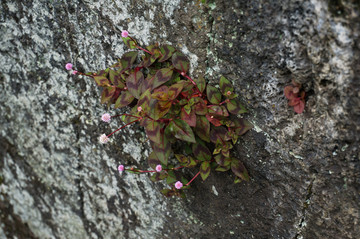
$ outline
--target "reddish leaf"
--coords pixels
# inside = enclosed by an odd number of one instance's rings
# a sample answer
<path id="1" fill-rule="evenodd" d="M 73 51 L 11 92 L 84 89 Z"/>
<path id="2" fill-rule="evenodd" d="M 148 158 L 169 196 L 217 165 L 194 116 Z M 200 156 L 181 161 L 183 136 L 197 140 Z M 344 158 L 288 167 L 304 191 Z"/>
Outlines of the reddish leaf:
<path id="1" fill-rule="evenodd" d="M 130 74 L 126 80 L 126 84 L 129 92 L 136 98 L 139 99 L 140 97 L 141 92 L 141 88 L 140 86 L 142 82 L 144 79 L 144 77 L 141 71 L 137 71 Z"/>
<path id="2" fill-rule="evenodd" d="M 226 78 L 222 76 L 220 79 L 219 85 L 220 87 L 221 92 L 224 96 L 229 97 L 232 95 L 233 95 L 234 89 L 231 83 Z"/>
<path id="3" fill-rule="evenodd" d="M 160 128 L 161 130 L 161 124 L 158 122 L 154 120 L 152 120 L 148 118 L 147 117 L 145 123 L 144 121 L 145 126 L 145 130 L 147 135 L 150 140 L 157 144 L 160 144 L 162 140 L 161 137 Z"/>
<path id="4" fill-rule="evenodd" d="M 165 68 L 158 70 L 155 75 L 152 79 L 152 85 L 150 85 L 152 90 L 165 83 L 170 80 L 173 74 L 173 69 L 169 68 Z"/>
<path id="5" fill-rule="evenodd" d="M 240 160 L 234 159 L 233 159 L 231 163 L 231 169 L 235 175 L 242 179 L 246 181 L 249 181 L 249 176 L 247 171 L 245 167 Z"/>
<path id="6" fill-rule="evenodd" d="M 174 84 L 169 87 L 169 100 L 173 100 L 179 95 L 183 88 L 185 83 L 187 82 L 182 80 Z"/>
<path id="7" fill-rule="evenodd" d="M 213 115 L 218 115 L 222 116 L 227 117 L 229 116 L 228 112 L 225 107 L 221 105 L 222 106 L 216 105 L 212 105 L 208 106 L 208 112 L 210 116 Z"/>
<path id="8" fill-rule="evenodd" d="M 105 87 L 102 92 L 101 99 L 101 103 L 103 104 L 107 102 L 112 99 L 114 92 L 115 94 L 116 88 L 114 87 Z"/>
<path id="9" fill-rule="evenodd" d="M 129 37 L 122 37 L 123 40 L 125 44 L 126 45 L 131 49 L 135 49 L 137 44 L 135 40 Z"/>
<path id="10" fill-rule="evenodd" d="M 170 101 L 159 101 L 155 104 L 154 113 L 153 119 L 157 120 L 164 117 L 168 112 L 170 109 L 172 105 L 172 102 Z"/>
<path id="11" fill-rule="evenodd" d="M 192 127 L 195 127 L 196 125 L 196 115 L 194 110 L 191 111 L 190 114 L 187 114 L 185 110 L 183 109 L 185 108 L 182 108 L 180 116 L 182 120 L 184 120 L 186 123 Z"/>
<path id="12" fill-rule="evenodd" d="M 172 63 L 175 68 L 176 69 L 182 72 L 186 73 L 189 69 L 189 62 L 187 58 L 183 53 L 179 52 L 175 52 L 172 57 Z"/>
<path id="13" fill-rule="evenodd" d="M 98 76 L 94 76 L 94 79 L 97 85 L 100 86 L 104 87 L 105 86 L 110 86 L 110 82 L 107 78 L 107 77 L 99 75 Z"/>
<path id="14" fill-rule="evenodd" d="M 216 88 L 210 85 L 207 85 L 207 97 L 209 101 L 213 104 L 217 104 L 216 105 L 220 103 L 221 101 L 221 95 L 220 91 Z"/>
<path id="15" fill-rule="evenodd" d="M 212 155 L 210 151 L 205 145 L 205 144 L 200 141 L 198 141 L 198 142 L 192 145 L 192 147 L 193 153 L 196 159 L 202 161 L 210 161 L 212 157 Z"/>
<path id="16" fill-rule="evenodd" d="M 193 132 L 189 125 L 182 120 L 180 119 L 174 119 L 176 120 L 172 120 L 167 127 L 169 127 L 170 131 L 175 137 L 175 138 L 189 142 L 194 143 L 196 142 L 195 139 Z"/>
<path id="17" fill-rule="evenodd" d="M 207 142 L 210 142 L 210 124 L 206 117 L 204 116 L 197 116 L 196 119 L 195 133 L 203 140 Z"/>
<path id="18" fill-rule="evenodd" d="M 191 156 L 187 156 L 178 154 L 175 154 L 175 156 L 178 160 L 182 166 L 189 168 L 193 168 L 192 167 L 196 166 L 197 163 L 196 162 Z"/>
<path id="19" fill-rule="evenodd" d="M 301 100 L 298 102 L 300 103 L 294 106 L 294 111 L 299 114 L 301 114 L 304 110 L 305 104 L 303 100 Z"/>
<path id="20" fill-rule="evenodd" d="M 246 108 L 237 101 L 237 100 L 232 99 L 228 101 L 226 105 L 228 110 L 231 114 L 237 115 L 240 114 L 245 113 L 247 112 Z"/>
<path id="21" fill-rule="evenodd" d="M 213 124 L 215 126 L 221 126 L 222 124 L 219 119 L 218 119 L 213 115 L 206 114 L 206 116 L 207 120 Z"/>
<path id="22" fill-rule="evenodd" d="M 124 107 L 128 105 L 134 100 L 134 96 L 129 93 L 131 92 L 127 91 L 122 91 L 120 95 L 120 98 L 119 96 L 115 103 L 115 108 L 119 108 Z"/>
<path id="23" fill-rule="evenodd" d="M 169 89 L 168 87 L 163 85 L 164 86 L 159 87 L 155 89 L 153 94 L 151 96 L 152 98 L 162 101 L 168 101 L 169 99 Z"/>
<path id="24" fill-rule="evenodd" d="M 200 175 L 203 181 L 205 181 L 208 176 L 209 176 L 210 172 L 210 163 L 209 161 L 205 161 L 201 163 L 200 168 Z"/>
<path id="25" fill-rule="evenodd" d="M 177 50 L 175 48 L 169 45 L 165 45 L 160 48 L 161 54 L 161 56 L 158 61 L 161 62 L 163 62 L 167 60 L 171 57 L 172 57 L 173 53 Z"/>
<path id="26" fill-rule="evenodd" d="M 158 101 L 157 100 L 152 98 L 151 95 L 150 90 L 147 90 L 141 95 L 138 101 L 136 108 L 136 114 L 138 108 L 141 107 L 143 113 L 144 111 L 149 117 L 154 118 L 155 116 L 155 105 L 156 105 Z"/>
<path id="27" fill-rule="evenodd" d="M 159 55 L 152 54 L 154 55 L 151 55 L 147 53 L 142 57 L 142 62 L 140 63 L 138 67 L 144 67 L 146 68 L 152 65 L 156 60 L 158 56 Z"/>
<path id="28" fill-rule="evenodd" d="M 286 98 L 289 99 L 293 99 L 295 97 L 293 91 L 293 86 L 286 86 L 284 89 L 284 93 Z"/>

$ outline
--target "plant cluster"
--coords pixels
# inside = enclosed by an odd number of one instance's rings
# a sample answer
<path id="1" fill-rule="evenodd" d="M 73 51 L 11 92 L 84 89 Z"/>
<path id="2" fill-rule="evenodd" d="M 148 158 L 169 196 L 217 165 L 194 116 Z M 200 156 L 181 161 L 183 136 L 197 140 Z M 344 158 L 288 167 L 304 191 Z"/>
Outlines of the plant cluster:
<path id="1" fill-rule="evenodd" d="M 285 97 L 289 100 L 288 105 L 294 107 L 294 111 L 299 114 L 300 114 L 304 111 L 305 105 L 305 91 L 301 89 L 301 84 L 298 83 L 293 80 L 292 79 L 292 84 L 285 87 L 284 90 Z"/>
<path id="2" fill-rule="evenodd" d="M 133 167 L 118 166 L 118 170 L 134 173 L 152 173 L 151 180 L 156 181 L 164 180 L 170 187 L 160 191 L 167 196 L 177 196 L 184 197 L 183 189 L 188 189 L 190 184 L 199 174 L 204 181 L 209 175 L 211 170 L 224 172 L 231 169 L 235 176 L 235 183 L 245 180 L 249 180 L 248 172 L 240 160 L 233 157 L 230 151 L 240 136 L 253 127 L 248 121 L 237 116 L 248 111 L 236 100 L 237 96 L 231 83 L 225 77 L 221 77 L 218 88 L 207 84 L 203 76 L 193 80 L 188 74 L 190 64 L 186 56 L 171 45 L 152 45 L 142 48 L 126 31 L 122 31 L 123 42 L 131 49 L 140 49 L 145 53 L 139 57 L 138 51 L 130 51 L 125 53 L 118 62 L 106 69 L 93 73 L 82 73 L 76 70 L 72 73 L 91 77 L 102 90 L 101 102 L 109 106 L 113 104 L 115 109 L 129 107 L 130 113 L 112 116 L 104 114 L 101 120 L 108 122 L 115 117 L 120 117 L 125 124 L 108 135 L 104 134 L 100 136 L 100 143 L 107 143 L 110 136 L 128 125 L 139 122 L 144 128 L 153 150 L 148 157 L 148 165 L 154 170 L 143 170 Z M 184 168 L 194 168 L 199 167 L 197 174 L 189 181 L 179 172 Z M 73 67 L 69 62 L 65 68 L 72 71 Z"/>

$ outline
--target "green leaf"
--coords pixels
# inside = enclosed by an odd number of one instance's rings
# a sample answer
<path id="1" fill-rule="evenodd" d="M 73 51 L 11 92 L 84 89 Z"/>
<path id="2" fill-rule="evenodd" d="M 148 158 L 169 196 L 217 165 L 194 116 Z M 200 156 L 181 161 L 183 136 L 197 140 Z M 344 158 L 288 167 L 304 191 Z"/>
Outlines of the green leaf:
<path id="1" fill-rule="evenodd" d="M 177 181 L 178 181 L 176 176 L 174 172 L 175 171 L 168 171 L 168 175 L 166 181 L 167 184 L 172 184 L 176 182 Z"/>
<path id="2" fill-rule="evenodd" d="M 158 101 L 155 105 L 154 112 L 154 116 L 152 117 L 156 120 L 163 118 L 169 111 L 172 105 L 172 102 L 170 101 Z"/>
<path id="3" fill-rule="evenodd" d="M 173 190 L 171 189 L 163 189 L 160 191 L 164 196 L 169 197 L 173 196 L 177 193 Z"/>
<path id="4" fill-rule="evenodd" d="M 207 142 L 210 142 L 210 124 L 208 120 L 207 120 L 205 116 L 197 116 L 196 119 L 195 133 L 203 140 Z"/>
<path id="5" fill-rule="evenodd" d="M 179 52 L 175 52 L 172 57 L 172 63 L 175 68 L 176 69 L 182 72 L 186 73 L 189 69 L 190 64 L 187 58 L 183 53 Z"/>
<path id="6" fill-rule="evenodd" d="M 152 79 L 152 81 L 151 90 L 152 90 L 165 83 L 170 80 L 173 74 L 173 69 L 169 68 L 165 68 L 158 70 L 155 75 Z"/>
<path id="7" fill-rule="evenodd" d="M 179 154 L 175 154 L 175 156 L 178 160 L 182 166 L 189 168 L 191 168 L 195 166 L 196 166 L 197 163 L 196 162 L 191 156 L 187 156 Z"/>
<path id="8" fill-rule="evenodd" d="M 221 154 L 216 154 L 218 155 L 214 156 L 214 158 L 217 164 L 221 166 L 229 166 L 232 161 L 231 158 L 227 158 L 225 157 Z"/>
<path id="9" fill-rule="evenodd" d="M 240 160 L 234 159 L 233 159 L 231 163 L 231 169 L 235 175 L 242 179 L 246 181 L 249 181 L 249 176 L 247 171 L 245 167 Z"/>
<path id="10" fill-rule="evenodd" d="M 200 168 L 200 175 L 203 181 L 205 181 L 208 176 L 209 176 L 210 172 L 210 163 L 209 161 L 205 161 L 201 163 Z"/>
<path id="11" fill-rule="evenodd" d="M 101 103 L 103 104 L 110 101 L 112 98 L 116 90 L 116 88 L 114 87 L 105 87 L 102 92 L 101 99 Z"/>
<path id="12" fill-rule="evenodd" d="M 155 182 L 163 180 L 167 177 L 167 174 L 163 172 L 157 172 L 153 174 L 152 175 L 150 178 L 151 181 Z"/>
<path id="13" fill-rule="evenodd" d="M 172 120 L 167 127 L 170 127 L 170 130 L 175 137 L 175 138 L 186 141 L 191 143 L 195 143 L 196 142 L 195 139 L 193 132 L 189 125 L 182 120 L 180 119 L 174 119 L 176 120 Z"/>
<path id="14" fill-rule="evenodd" d="M 210 85 L 207 85 L 207 97 L 209 101 L 213 104 L 214 104 L 218 105 L 217 104 L 221 103 L 221 95 L 220 91 L 216 88 Z"/>
<path id="15" fill-rule="evenodd" d="M 215 170 L 217 171 L 224 172 L 229 170 L 230 168 L 230 164 L 226 166 L 218 166 Z"/>
<path id="16" fill-rule="evenodd" d="M 161 54 L 161 56 L 158 61 L 161 62 L 163 62 L 169 59 L 173 54 L 176 50 L 175 48 L 169 45 L 165 45 L 160 48 Z"/>
<path id="17" fill-rule="evenodd" d="M 236 115 L 240 114 L 245 113 L 247 112 L 246 108 L 240 104 L 237 100 L 232 99 L 230 100 L 226 103 L 226 104 L 228 111 L 232 114 Z"/>
<path id="18" fill-rule="evenodd" d="M 212 157 L 212 155 L 210 151 L 201 140 L 198 139 L 197 143 L 193 144 L 192 147 L 193 153 L 196 159 L 202 161 L 210 161 Z"/>
<path id="19" fill-rule="evenodd" d="M 219 140 L 223 146 L 224 144 L 225 146 L 226 139 L 227 129 L 225 127 L 221 126 L 219 127 L 213 127 L 210 132 L 210 138 L 211 142 L 215 143 L 216 144 Z"/>
<path id="20" fill-rule="evenodd" d="M 234 89 L 232 85 L 225 77 L 221 76 L 219 84 L 221 93 L 225 96 L 228 97 L 232 96 L 234 91 Z"/>
<path id="21" fill-rule="evenodd" d="M 125 44 L 126 45 L 131 49 L 135 49 L 137 44 L 135 40 L 129 37 L 122 37 L 123 40 Z"/>
<path id="22" fill-rule="evenodd" d="M 137 71 L 130 74 L 126 80 L 126 84 L 129 92 L 136 98 L 138 99 L 140 98 L 141 90 L 141 84 L 144 79 L 143 73 L 141 71 Z"/>
<path id="23" fill-rule="evenodd" d="M 124 53 L 120 61 L 122 66 L 122 71 L 124 71 L 132 67 L 137 57 L 138 53 L 137 51 L 132 51 Z"/>
<path id="24" fill-rule="evenodd" d="M 114 70 L 110 69 L 109 72 L 109 78 L 112 84 L 113 85 L 121 89 L 122 89 L 126 86 L 125 85 L 121 78 L 121 74 L 118 72 Z"/>
<path id="25" fill-rule="evenodd" d="M 97 85 L 100 86 L 104 87 L 105 86 L 110 86 L 110 82 L 107 78 L 107 77 L 99 75 L 97 76 L 95 76 L 93 77 Z"/>
<path id="26" fill-rule="evenodd" d="M 132 95 L 131 95 L 129 91 L 122 91 L 120 95 L 116 101 L 115 104 L 115 108 L 119 108 L 124 107 L 128 105 L 134 100 L 134 96 Z"/>
<path id="27" fill-rule="evenodd" d="M 184 108 L 182 108 L 180 116 L 182 120 L 186 122 L 189 126 L 194 127 L 196 126 L 196 115 L 194 110 L 191 111 L 190 114 L 187 113 Z"/>
<path id="28" fill-rule="evenodd" d="M 208 109 L 206 104 L 203 99 L 199 98 L 198 102 L 195 105 L 194 103 L 193 109 L 197 115 L 206 115 L 208 113 Z M 196 98 L 198 98 L 197 96 Z"/>
<path id="29" fill-rule="evenodd" d="M 206 83 L 204 78 L 201 76 L 197 79 L 194 79 L 195 82 L 197 86 L 200 91 L 201 92 L 203 92 L 204 91 L 206 87 Z"/>
<path id="30" fill-rule="evenodd" d="M 151 152 L 148 158 L 148 164 L 151 168 L 155 169 L 157 165 L 161 164 L 160 160 L 159 160 L 154 152 Z"/>
<path id="31" fill-rule="evenodd" d="M 183 88 L 185 83 L 187 82 L 183 80 L 181 80 L 174 84 L 169 87 L 169 100 L 173 100 L 179 95 Z"/>
<path id="32" fill-rule="evenodd" d="M 225 107 L 221 105 L 222 106 L 216 105 L 212 105 L 208 106 L 208 113 L 211 115 L 209 116 L 214 115 L 218 115 L 226 117 L 229 116 L 229 115 Z"/>

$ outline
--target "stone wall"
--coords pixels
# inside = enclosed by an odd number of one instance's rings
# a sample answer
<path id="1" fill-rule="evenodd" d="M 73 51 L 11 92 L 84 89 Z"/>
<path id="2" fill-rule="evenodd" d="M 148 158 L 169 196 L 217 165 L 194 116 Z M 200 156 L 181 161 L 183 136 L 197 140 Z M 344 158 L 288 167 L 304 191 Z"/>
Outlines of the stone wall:
<path id="1" fill-rule="evenodd" d="M 3 0 L 0 5 L 0 126 L 0 238 L 299 238 L 360 238 L 360 154 L 359 150 L 360 132 L 360 60 L 360 4 L 352 0 L 270 1 L 257 0 L 251 1 L 208 0 L 206 5 L 197 0 L 82 0 L 63 1 L 35 0 L 29 1 Z M 129 126 L 115 136 L 109 145 L 98 144 L 99 135 L 117 128 L 120 122 L 113 122 L 109 125 L 100 122 L 100 115 L 109 110 L 99 102 L 99 90 L 91 80 L 68 74 L 63 66 L 69 61 L 82 71 L 93 71 L 110 65 L 127 50 L 119 33 L 125 28 L 142 44 L 169 42 L 190 58 L 193 77 L 203 73 L 212 82 L 216 82 L 222 74 L 234 83 L 242 101 L 250 111 L 247 117 L 255 126 L 236 146 L 236 155 L 244 162 L 250 173 L 251 181 L 234 185 L 231 173 L 212 173 L 206 181 L 195 180 L 185 200 L 163 197 L 159 191 L 161 185 L 152 183 L 146 175 L 119 175 L 115 167 L 120 163 L 145 167 L 150 147 L 141 126 Z M 302 83 L 307 93 L 305 113 L 295 114 L 282 93 L 284 88 L 293 79 Z M 186 177 L 191 178 L 197 171 L 186 171 Z"/>

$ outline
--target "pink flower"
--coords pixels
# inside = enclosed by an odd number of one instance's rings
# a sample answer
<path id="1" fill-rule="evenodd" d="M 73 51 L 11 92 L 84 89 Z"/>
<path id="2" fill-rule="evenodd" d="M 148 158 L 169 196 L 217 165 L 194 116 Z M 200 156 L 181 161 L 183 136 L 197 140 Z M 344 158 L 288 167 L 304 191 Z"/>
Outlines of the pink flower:
<path id="1" fill-rule="evenodd" d="M 124 30 L 123 32 L 122 30 L 121 36 L 125 38 L 128 37 L 129 34 L 128 31 Z"/>
<path id="2" fill-rule="evenodd" d="M 67 63 L 65 66 L 66 70 L 71 70 L 73 66 L 71 63 Z"/>
<path id="3" fill-rule="evenodd" d="M 75 75 L 79 72 L 75 70 L 71 73 L 74 75 Z"/>
<path id="4" fill-rule="evenodd" d="M 156 166 L 156 170 L 157 172 L 161 172 L 162 170 L 162 166 L 160 164 Z"/>
<path id="5" fill-rule="evenodd" d="M 103 134 L 102 134 L 99 139 L 100 143 L 105 144 L 109 141 L 109 139 L 107 135 Z"/>
<path id="6" fill-rule="evenodd" d="M 142 111 L 142 107 L 140 106 L 138 107 L 137 108 L 138 113 L 139 112 Z"/>
<path id="7" fill-rule="evenodd" d="M 125 169 L 124 165 L 120 165 L 118 166 L 118 170 L 121 174 Z"/>
<path id="8" fill-rule="evenodd" d="M 103 114 L 101 118 L 102 120 L 103 121 L 107 123 L 109 123 L 111 119 L 111 118 L 110 114 L 106 113 L 104 114 Z"/>
<path id="9" fill-rule="evenodd" d="M 231 91 L 227 91 L 226 95 L 227 93 L 227 95 L 231 95 Z"/>
<path id="10" fill-rule="evenodd" d="M 177 181 L 175 184 L 175 188 L 180 189 L 184 186 L 183 185 L 180 181 Z"/>

